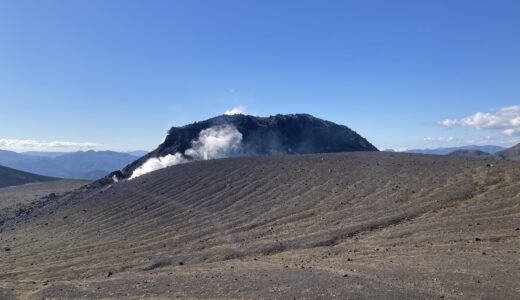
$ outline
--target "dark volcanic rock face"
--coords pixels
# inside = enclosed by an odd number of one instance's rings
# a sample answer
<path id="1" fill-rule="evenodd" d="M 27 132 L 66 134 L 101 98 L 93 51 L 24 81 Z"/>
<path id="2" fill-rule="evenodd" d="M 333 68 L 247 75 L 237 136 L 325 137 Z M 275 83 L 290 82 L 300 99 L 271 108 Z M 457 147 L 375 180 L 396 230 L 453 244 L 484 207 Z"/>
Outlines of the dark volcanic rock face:
<path id="1" fill-rule="evenodd" d="M 245 156 L 254 155 L 285 154 L 299 154 L 345 152 L 362 151 L 379 151 L 372 144 L 348 127 L 320 119 L 307 114 L 294 114 L 292 115 L 279 115 L 268 117 L 260 117 L 244 115 L 224 115 L 203 121 L 180 127 L 171 128 L 165 140 L 158 148 L 129 165 L 120 172 L 113 173 L 107 179 L 114 175 L 125 178 L 129 177 L 136 168 L 152 157 L 160 157 L 178 152 L 183 153 L 192 146 L 192 141 L 196 139 L 202 130 L 218 126 L 233 125 L 242 135 L 241 149 L 237 155 Z"/>

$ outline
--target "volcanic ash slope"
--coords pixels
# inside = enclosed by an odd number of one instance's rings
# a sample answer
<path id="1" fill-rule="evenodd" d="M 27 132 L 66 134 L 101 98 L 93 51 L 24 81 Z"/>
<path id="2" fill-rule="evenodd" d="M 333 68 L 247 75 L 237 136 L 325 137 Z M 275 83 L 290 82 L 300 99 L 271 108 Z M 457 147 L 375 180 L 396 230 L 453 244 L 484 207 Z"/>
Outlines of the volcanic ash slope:
<path id="1" fill-rule="evenodd" d="M 200 298 L 332 298 L 429 299 L 442 297 L 452 299 L 518 299 L 520 292 L 520 163 L 508 161 L 391 153 L 351 153 L 235 158 L 195 162 L 167 168 L 102 188 L 73 194 L 35 211 L 24 219 L 7 221 L 0 236 L 0 298 L 75 298 L 191 297 Z"/>

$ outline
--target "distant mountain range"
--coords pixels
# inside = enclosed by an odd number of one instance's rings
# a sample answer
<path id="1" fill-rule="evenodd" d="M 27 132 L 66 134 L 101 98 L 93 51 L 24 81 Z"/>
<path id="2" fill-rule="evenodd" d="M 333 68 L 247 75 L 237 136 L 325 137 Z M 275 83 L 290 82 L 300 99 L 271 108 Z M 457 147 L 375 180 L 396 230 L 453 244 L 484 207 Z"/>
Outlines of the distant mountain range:
<path id="1" fill-rule="evenodd" d="M 500 147 L 502 146 L 488 145 L 482 146 L 472 145 L 457 147 L 446 148 L 426 149 L 417 149 L 405 151 L 407 153 L 427 154 L 438 155 L 444 155 L 464 157 L 470 157 L 489 158 L 503 160 L 520 160 L 520 144 L 519 144 L 509 148 Z M 395 151 L 390 149 L 384 151 L 393 152 Z"/>
<path id="2" fill-rule="evenodd" d="M 61 152 L 31 152 L 19 153 L 11 151 L 0 150 L 0 165 L 19 170 L 42 175 L 62 178 L 81 179 L 97 179 L 102 177 L 114 170 L 122 168 L 137 159 L 143 153 L 148 153 L 145 151 L 136 151 L 125 153 L 110 151 L 87 151 L 69 152 L 65 153 Z"/>
<path id="3" fill-rule="evenodd" d="M 48 177 L 34 174 L 13 169 L 8 167 L 0 166 L 0 188 L 10 186 L 21 185 L 29 183 L 46 181 L 50 181 L 57 180 L 57 178 Z"/>
<path id="4" fill-rule="evenodd" d="M 491 155 L 490 153 L 478 150 L 460 149 L 458 149 L 448 154 L 449 156 L 468 157 L 472 157 L 477 158 L 477 157 L 481 158 L 488 157 Z"/>
<path id="5" fill-rule="evenodd" d="M 452 147 L 443 148 L 427 149 L 415 149 L 404 151 L 406 153 L 433 154 L 431 155 L 446 155 L 451 153 L 457 150 L 476 150 L 488 153 L 493 154 L 506 149 L 507 148 L 499 146 L 493 145 L 485 145 L 481 146 L 477 145 L 466 145 L 468 146 Z"/>

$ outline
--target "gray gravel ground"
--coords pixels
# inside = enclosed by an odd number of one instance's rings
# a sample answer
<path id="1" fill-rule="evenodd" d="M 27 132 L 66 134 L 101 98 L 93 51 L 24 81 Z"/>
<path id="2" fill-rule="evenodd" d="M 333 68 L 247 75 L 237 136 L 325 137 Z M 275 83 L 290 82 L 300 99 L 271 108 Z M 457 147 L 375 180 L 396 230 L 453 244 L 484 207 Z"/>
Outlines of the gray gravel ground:
<path id="1" fill-rule="evenodd" d="M 379 152 L 375 153 L 350 153 L 220 159 L 179 165 L 100 189 L 76 192 L 56 200 L 23 216 L 8 220 L 1 226 L 0 243 L 0 298 L 38 299 L 44 298 L 247 298 L 288 299 L 520 299 L 520 162 Z"/>

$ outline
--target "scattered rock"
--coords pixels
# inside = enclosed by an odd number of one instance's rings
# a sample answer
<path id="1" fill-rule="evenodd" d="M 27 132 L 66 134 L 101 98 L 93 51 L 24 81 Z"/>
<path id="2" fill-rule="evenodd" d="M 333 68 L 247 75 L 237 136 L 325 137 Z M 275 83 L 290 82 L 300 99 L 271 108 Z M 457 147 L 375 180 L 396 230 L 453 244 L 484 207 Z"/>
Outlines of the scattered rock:
<path id="1" fill-rule="evenodd" d="M 475 237 L 475 241 L 478 241 L 476 242 L 481 241 L 481 239 L 477 237 L 476 239 Z"/>
<path id="2" fill-rule="evenodd" d="M 110 277 L 114 274 L 110 271 L 108 272 L 106 277 Z"/>

